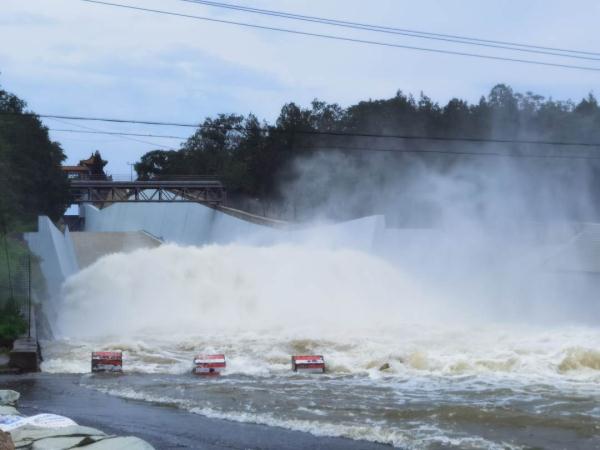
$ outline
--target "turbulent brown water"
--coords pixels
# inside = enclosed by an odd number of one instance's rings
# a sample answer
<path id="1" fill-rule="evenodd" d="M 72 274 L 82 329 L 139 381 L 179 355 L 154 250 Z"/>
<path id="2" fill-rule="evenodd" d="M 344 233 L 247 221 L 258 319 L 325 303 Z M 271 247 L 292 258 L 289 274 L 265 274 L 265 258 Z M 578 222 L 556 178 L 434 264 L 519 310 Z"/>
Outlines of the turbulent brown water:
<path id="1" fill-rule="evenodd" d="M 415 280 L 382 259 L 352 250 L 319 250 L 298 246 L 249 247 L 232 245 L 197 248 L 169 246 L 104 258 L 67 281 L 55 340 L 44 343 L 44 372 L 88 373 L 90 350 L 123 349 L 126 375 L 115 377 L 83 375 L 82 384 L 114 395 L 173 405 L 205 416 L 285 427 L 312 433 L 381 442 L 404 448 L 600 448 L 600 328 L 571 322 L 547 324 L 470 317 L 456 305 L 418 285 Z M 190 375 L 192 356 L 210 351 L 227 354 L 227 372 L 219 378 L 203 379 Z M 324 354 L 328 368 L 326 375 L 297 375 L 290 372 L 290 355 L 305 353 Z"/>

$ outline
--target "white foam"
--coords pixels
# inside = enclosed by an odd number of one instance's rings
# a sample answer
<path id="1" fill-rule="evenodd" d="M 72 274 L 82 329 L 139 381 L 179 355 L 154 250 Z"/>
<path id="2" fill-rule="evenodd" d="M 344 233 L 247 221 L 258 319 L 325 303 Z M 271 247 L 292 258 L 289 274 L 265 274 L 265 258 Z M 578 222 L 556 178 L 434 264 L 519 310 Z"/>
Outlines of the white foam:
<path id="1" fill-rule="evenodd" d="M 279 329 L 305 331 L 307 335 L 333 329 L 350 330 L 388 326 L 430 316 L 434 310 L 433 306 L 401 272 L 383 260 L 354 250 L 322 250 L 305 246 L 279 245 L 268 247 L 227 246 L 185 247 L 167 245 L 159 248 L 139 250 L 132 253 L 109 255 L 68 279 L 64 286 L 57 329 L 60 336 L 73 337 L 154 335 L 161 336 L 187 336 L 225 330 L 252 330 L 259 331 Z"/>

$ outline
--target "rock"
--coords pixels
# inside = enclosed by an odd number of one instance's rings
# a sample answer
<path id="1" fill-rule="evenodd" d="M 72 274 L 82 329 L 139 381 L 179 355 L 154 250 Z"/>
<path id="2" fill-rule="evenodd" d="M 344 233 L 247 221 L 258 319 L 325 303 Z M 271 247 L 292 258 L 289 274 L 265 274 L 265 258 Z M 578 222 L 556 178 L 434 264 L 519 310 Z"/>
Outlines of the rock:
<path id="1" fill-rule="evenodd" d="M 10 434 L 4 432 L 0 430 L 0 450 L 15 450 L 15 448 L 12 440 Z"/>
<path id="2" fill-rule="evenodd" d="M 389 363 L 385 363 L 378 369 L 381 371 L 387 370 L 390 369 L 390 365 Z"/>

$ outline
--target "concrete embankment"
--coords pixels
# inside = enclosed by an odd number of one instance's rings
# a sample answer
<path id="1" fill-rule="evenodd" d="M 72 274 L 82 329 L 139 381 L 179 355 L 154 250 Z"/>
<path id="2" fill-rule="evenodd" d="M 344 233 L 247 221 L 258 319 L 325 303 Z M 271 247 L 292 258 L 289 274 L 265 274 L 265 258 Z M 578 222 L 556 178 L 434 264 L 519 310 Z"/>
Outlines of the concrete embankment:
<path id="1" fill-rule="evenodd" d="M 8 366 L 21 372 L 34 372 L 38 371 L 41 358 L 38 344 L 36 320 L 36 309 L 32 307 L 31 316 L 31 326 L 29 332 L 14 341 L 12 349 L 9 354 L 9 359 Z"/>

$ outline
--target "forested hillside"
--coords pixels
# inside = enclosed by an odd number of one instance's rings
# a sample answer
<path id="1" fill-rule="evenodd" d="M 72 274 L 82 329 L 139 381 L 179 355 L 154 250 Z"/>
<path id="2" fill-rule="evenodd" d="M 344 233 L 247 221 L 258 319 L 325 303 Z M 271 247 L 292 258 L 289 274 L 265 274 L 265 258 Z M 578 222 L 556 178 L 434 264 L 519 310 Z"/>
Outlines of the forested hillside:
<path id="1" fill-rule="evenodd" d="M 444 141 L 444 138 L 505 139 L 593 142 L 600 142 L 600 107 L 592 94 L 578 102 L 553 100 L 531 93 L 516 93 L 509 86 L 499 84 L 474 104 L 456 98 L 441 106 L 423 94 L 418 98 L 398 92 L 393 98 L 382 100 L 369 100 L 344 108 L 315 100 L 308 109 L 292 103 L 284 105 L 275 123 L 260 122 L 254 115 L 223 114 L 205 120 L 179 151 L 154 150 L 144 155 L 135 167 L 141 178 L 173 174 L 202 174 L 219 176 L 225 182 L 232 197 L 256 198 L 263 203 L 276 204 L 286 200 L 286 188 L 299 177 L 298 161 L 305 161 L 313 155 L 333 151 L 344 156 L 344 167 L 365 168 L 364 176 L 372 176 L 368 169 L 373 167 L 368 161 L 374 158 L 364 150 L 393 152 L 384 163 L 387 172 L 395 168 L 398 177 L 417 161 L 422 165 L 434 166 L 441 171 L 462 164 L 469 153 L 490 152 L 516 156 L 589 155 L 599 148 L 574 146 Z M 321 189 L 326 190 L 344 178 L 343 171 L 330 166 L 326 181 L 319 180 Z M 377 138 L 381 134 L 441 138 L 438 140 Z M 350 216 L 370 212 L 365 210 L 349 214 Z M 341 136 L 349 132 L 355 136 Z"/>

